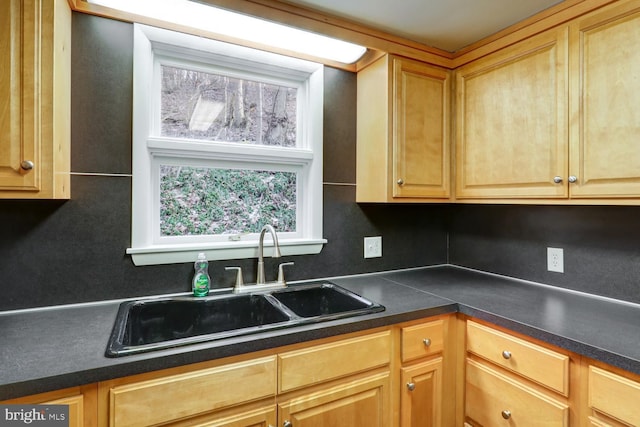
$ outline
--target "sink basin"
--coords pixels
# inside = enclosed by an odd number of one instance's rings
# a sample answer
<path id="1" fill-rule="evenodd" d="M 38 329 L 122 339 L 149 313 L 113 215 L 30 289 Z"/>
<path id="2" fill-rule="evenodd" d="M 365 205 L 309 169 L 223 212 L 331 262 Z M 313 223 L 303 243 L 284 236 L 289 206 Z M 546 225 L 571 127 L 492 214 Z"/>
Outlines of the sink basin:
<path id="1" fill-rule="evenodd" d="M 140 352 L 197 342 L 205 341 L 214 336 L 219 339 L 224 337 L 251 333 L 267 326 L 289 321 L 290 317 L 287 313 L 273 305 L 262 295 L 246 294 L 202 299 L 198 298 L 175 298 L 142 300 L 122 303 L 120 307 L 107 355 L 117 355 Z"/>
<path id="2" fill-rule="evenodd" d="M 321 283 L 312 285 L 292 287 L 272 292 L 271 295 L 290 310 L 297 316 L 305 318 L 320 317 L 333 319 L 352 316 L 361 313 L 367 313 L 384 310 L 383 307 L 342 288 L 332 283 Z"/>
<path id="3" fill-rule="evenodd" d="M 231 294 L 202 298 L 185 297 L 145 299 L 125 302 L 120 305 L 106 353 L 109 358 L 244 335 L 312 323 L 371 313 L 384 310 L 382 306 L 329 282 L 319 282 L 306 285 L 294 286 L 274 291 L 239 295 Z"/>

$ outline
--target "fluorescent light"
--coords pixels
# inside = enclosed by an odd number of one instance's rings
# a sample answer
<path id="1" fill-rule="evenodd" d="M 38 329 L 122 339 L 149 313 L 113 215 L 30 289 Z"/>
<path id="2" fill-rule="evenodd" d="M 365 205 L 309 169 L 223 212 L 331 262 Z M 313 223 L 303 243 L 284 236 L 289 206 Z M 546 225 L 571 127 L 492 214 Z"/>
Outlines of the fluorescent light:
<path id="1" fill-rule="evenodd" d="M 248 41 L 348 64 L 355 62 L 366 52 L 366 48 L 355 44 L 252 17 L 187 0 L 87 0 L 88 2 L 131 13 L 190 27 L 221 34 Z"/>

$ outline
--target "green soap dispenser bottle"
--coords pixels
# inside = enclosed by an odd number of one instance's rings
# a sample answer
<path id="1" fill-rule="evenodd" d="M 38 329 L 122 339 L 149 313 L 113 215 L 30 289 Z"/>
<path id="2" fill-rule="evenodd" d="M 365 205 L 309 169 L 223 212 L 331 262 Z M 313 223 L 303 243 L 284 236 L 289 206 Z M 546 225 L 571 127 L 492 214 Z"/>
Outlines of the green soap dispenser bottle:
<path id="1" fill-rule="evenodd" d="M 205 253 L 199 253 L 196 261 L 194 265 L 195 271 L 193 279 L 192 286 L 193 296 L 199 297 L 203 297 L 208 295 L 210 288 L 211 279 L 208 273 L 208 262 Z"/>

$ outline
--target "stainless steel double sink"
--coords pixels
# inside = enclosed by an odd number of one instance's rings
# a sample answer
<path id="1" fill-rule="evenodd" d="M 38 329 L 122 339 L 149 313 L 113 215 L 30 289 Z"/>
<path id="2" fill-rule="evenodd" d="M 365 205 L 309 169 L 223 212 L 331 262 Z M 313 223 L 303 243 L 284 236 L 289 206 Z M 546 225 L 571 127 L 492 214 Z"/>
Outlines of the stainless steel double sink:
<path id="1" fill-rule="evenodd" d="M 324 281 L 303 285 L 294 285 L 286 288 L 264 292 L 244 294 L 231 294 L 198 298 L 191 297 L 153 298 L 125 302 L 120 305 L 106 353 L 107 357 L 116 357 L 255 333 L 383 311 L 384 307 L 330 282 Z"/>

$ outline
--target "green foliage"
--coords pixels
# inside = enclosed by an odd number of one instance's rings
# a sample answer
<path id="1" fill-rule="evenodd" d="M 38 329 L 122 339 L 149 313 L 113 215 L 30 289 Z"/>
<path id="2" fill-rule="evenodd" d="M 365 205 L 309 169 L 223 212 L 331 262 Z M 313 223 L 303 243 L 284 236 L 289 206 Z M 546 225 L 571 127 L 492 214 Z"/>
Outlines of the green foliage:
<path id="1" fill-rule="evenodd" d="M 249 233 L 259 233 L 264 224 L 271 224 L 280 232 L 296 231 L 296 174 L 292 172 L 280 172 L 171 166 L 161 166 L 160 231 L 163 236 L 207 235 Z"/>

